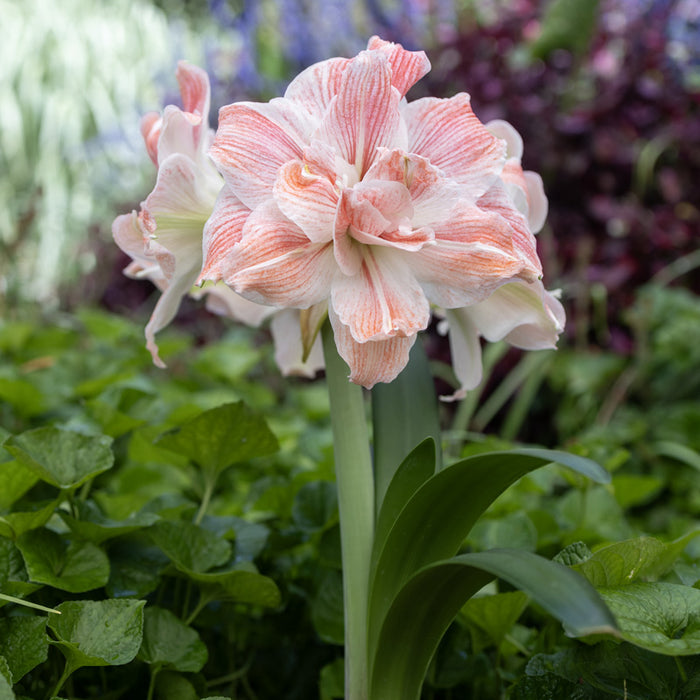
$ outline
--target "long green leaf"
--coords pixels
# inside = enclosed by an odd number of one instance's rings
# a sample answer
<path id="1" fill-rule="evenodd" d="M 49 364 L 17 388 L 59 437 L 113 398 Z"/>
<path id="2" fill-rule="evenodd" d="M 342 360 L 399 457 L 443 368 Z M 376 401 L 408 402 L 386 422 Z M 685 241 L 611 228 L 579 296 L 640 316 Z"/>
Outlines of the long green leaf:
<path id="1" fill-rule="evenodd" d="M 522 550 L 501 549 L 480 553 L 465 554 L 432 564 L 416 573 L 402 588 L 394 600 L 382 627 L 374 656 L 370 663 L 370 700 L 411 700 L 418 698 L 427 667 L 440 639 L 463 604 L 492 578 L 500 577 L 526 593 L 567 627 L 568 631 L 577 636 L 606 633 L 617 634 L 615 620 L 594 588 L 581 576 L 567 567 Z"/>
<path id="2" fill-rule="evenodd" d="M 369 612 L 369 648 L 371 656 L 382 621 L 400 587 L 418 570 L 434 562 L 454 555 L 478 518 L 504 490 L 522 476 L 548 463 L 557 462 L 600 482 L 609 480 L 608 474 L 596 462 L 563 452 L 534 449 L 522 449 L 513 451 L 482 454 L 465 459 L 438 472 L 425 482 L 406 503 L 373 557 Z"/>
<path id="3" fill-rule="evenodd" d="M 372 390 L 373 447 L 374 455 L 376 512 L 378 512 L 392 478 L 407 454 L 427 437 L 432 437 L 435 442 L 437 469 L 441 466 L 440 441 L 440 430 L 437 401 L 432 376 L 425 351 L 419 338 L 411 350 L 408 364 L 395 380 L 388 384 L 377 384 Z"/>

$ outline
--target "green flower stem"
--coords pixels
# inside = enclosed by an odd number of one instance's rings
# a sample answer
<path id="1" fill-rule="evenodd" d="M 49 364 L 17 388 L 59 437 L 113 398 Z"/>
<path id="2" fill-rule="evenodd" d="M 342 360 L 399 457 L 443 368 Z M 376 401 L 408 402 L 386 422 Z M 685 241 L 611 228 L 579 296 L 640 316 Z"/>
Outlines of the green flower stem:
<path id="1" fill-rule="evenodd" d="M 338 353 L 330 324 L 326 323 L 322 330 L 327 382 L 329 391 L 340 521 L 343 573 L 345 628 L 345 700 L 368 700 L 367 658 L 367 614 L 370 560 L 374 533 L 374 483 L 368 430 L 362 388 L 348 381 L 349 369 Z"/>

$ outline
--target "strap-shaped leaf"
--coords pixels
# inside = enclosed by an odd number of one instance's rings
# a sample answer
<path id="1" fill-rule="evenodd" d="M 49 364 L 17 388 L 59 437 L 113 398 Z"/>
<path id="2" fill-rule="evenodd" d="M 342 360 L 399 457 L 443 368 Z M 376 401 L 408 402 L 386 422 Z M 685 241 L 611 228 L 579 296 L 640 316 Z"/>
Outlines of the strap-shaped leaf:
<path id="1" fill-rule="evenodd" d="M 522 449 L 512 451 L 482 454 L 465 459 L 434 474 L 415 492 L 398 515 L 389 532 L 377 546 L 371 578 L 369 613 L 369 652 L 371 657 L 382 621 L 400 587 L 418 570 L 434 562 L 454 555 L 476 521 L 499 495 L 520 477 L 548 463 L 557 462 L 599 482 L 609 481 L 609 475 L 596 462 L 563 452 L 534 449 Z"/>
<path id="2" fill-rule="evenodd" d="M 413 700 L 418 698 L 427 667 L 440 639 L 463 604 L 492 578 L 500 577 L 527 594 L 566 626 L 568 631 L 577 636 L 617 632 L 614 618 L 594 588 L 581 576 L 565 566 L 522 550 L 502 549 L 461 555 L 448 560 L 434 563 L 420 570 L 404 585 L 392 603 L 378 637 L 375 654 L 370 660 L 370 700 Z"/>

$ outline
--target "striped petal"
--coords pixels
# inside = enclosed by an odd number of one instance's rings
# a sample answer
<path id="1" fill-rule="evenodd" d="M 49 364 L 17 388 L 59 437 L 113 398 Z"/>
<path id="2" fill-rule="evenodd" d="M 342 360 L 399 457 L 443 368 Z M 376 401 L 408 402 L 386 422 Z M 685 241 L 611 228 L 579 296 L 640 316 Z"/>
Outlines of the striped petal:
<path id="1" fill-rule="evenodd" d="M 302 71 L 287 87 L 284 97 L 296 103 L 301 107 L 312 117 L 320 122 L 333 97 L 337 94 L 340 86 L 342 74 L 352 59 L 342 58 L 334 58 L 314 64 Z"/>
<path id="2" fill-rule="evenodd" d="M 490 187 L 502 170 L 506 155 L 506 143 L 489 132 L 474 114 L 471 108 L 469 96 L 463 92 L 449 99 L 423 98 L 404 105 L 401 111 L 408 128 L 408 150 L 428 159 L 430 163 L 464 186 L 464 196 L 474 201 Z"/>
<path id="3" fill-rule="evenodd" d="M 236 254 L 228 259 L 230 264 L 225 273 L 225 281 L 239 293 L 255 302 L 276 306 L 304 308 L 327 299 L 330 291 L 331 281 L 336 271 L 331 244 L 313 243 L 299 227 L 284 216 L 274 202 L 270 200 L 253 211 L 246 222 L 241 240 L 236 247 Z"/>
<path id="4" fill-rule="evenodd" d="M 348 327 L 353 338 L 360 343 L 385 339 L 396 336 L 410 336 L 426 328 L 430 318 L 429 304 L 420 286 L 405 265 L 397 264 L 395 257 L 384 249 L 373 248 L 364 252 L 362 264 L 354 276 L 339 276 L 334 280 L 331 295 L 331 303 L 341 323 Z"/>
<path id="5" fill-rule="evenodd" d="M 372 36 L 368 43 L 368 50 L 379 51 L 386 55 L 392 70 L 391 83 L 399 92 L 402 98 L 414 84 L 429 72 L 431 65 L 424 51 L 413 52 L 405 50 L 402 45 L 382 40 L 377 36 Z"/>

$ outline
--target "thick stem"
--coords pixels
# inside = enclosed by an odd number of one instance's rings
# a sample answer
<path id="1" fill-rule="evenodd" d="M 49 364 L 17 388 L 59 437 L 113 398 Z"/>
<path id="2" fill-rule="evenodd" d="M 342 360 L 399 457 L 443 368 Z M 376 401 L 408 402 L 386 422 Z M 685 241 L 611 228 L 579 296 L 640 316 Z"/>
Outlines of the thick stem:
<path id="1" fill-rule="evenodd" d="M 345 625 L 345 700 L 368 700 L 367 617 L 370 560 L 374 531 L 374 486 L 368 429 L 361 387 L 349 382 L 347 365 L 338 354 L 330 324 L 326 323 L 322 330 L 327 382 L 329 391 L 340 521 L 343 573 Z"/>

